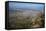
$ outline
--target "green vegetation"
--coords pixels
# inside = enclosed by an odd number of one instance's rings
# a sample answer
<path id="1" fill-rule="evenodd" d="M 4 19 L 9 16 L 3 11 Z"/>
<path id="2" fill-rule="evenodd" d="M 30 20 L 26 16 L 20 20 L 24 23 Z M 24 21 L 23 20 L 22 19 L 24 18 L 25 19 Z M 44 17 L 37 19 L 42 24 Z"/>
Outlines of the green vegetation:
<path id="1" fill-rule="evenodd" d="M 22 15 L 16 13 L 15 16 L 10 16 L 9 19 L 9 27 L 12 28 L 19 29 L 23 28 L 21 29 L 28 28 L 39 28 L 44 26 L 44 18 L 43 14 L 39 16 L 33 16 L 35 17 L 31 16 L 28 16 L 26 17 Z"/>

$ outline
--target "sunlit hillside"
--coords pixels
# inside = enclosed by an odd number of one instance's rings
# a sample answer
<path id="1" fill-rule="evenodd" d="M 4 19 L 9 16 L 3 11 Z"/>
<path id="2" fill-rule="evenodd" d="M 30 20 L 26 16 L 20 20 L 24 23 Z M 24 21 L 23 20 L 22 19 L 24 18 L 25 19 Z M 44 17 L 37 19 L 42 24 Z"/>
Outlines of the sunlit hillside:
<path id="1" fill-rule="evenodd" d="M 44 16 L 43 12 L 34 10 L 20 10 L 22 9 L 14 11 L 14 13 L 9 14 L 9 28 L 17 28 L 15 29 L 24 28 L 38 28 L 43 27 L 44 23 L 43 25 L 44 21 L 44 17 L 43 14 Z"/>

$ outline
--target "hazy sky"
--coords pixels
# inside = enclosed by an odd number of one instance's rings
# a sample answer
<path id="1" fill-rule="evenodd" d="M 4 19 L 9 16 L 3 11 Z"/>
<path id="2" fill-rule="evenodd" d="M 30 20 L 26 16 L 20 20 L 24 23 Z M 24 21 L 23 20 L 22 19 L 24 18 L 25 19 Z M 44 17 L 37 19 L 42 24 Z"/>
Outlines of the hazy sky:
<path id="1" fill-rule="evenodd" d="M 9 2 L 9 10 L 16 10 L 16 8 L 19 9 L 31 9 L 42 10 L 44 6 L 43 4 L 38 4 L 26 3 L 21 3 Z"/>

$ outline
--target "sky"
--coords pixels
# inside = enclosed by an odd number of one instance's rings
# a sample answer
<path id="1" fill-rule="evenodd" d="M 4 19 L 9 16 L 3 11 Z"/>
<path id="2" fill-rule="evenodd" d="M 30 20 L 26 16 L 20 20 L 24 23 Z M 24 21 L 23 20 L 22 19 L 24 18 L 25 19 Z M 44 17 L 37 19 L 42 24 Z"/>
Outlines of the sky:
<path id="1" fill-rule="evenodd" d="M 44 5 L 42 4 L 38 4 L 26 3 L 19 3 L 13 2 L 9 2 L 9 10 L 13 10 L 20 9 L 34 9 L 39 10 L 43 10 Z"/>

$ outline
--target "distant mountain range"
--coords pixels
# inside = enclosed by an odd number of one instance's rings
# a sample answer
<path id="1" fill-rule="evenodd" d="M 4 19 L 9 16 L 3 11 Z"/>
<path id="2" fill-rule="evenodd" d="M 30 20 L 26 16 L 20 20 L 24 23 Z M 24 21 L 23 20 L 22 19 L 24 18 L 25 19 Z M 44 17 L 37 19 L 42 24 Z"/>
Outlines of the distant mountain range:
<path id="1" fill-rule="evenodd" d="M 42 10 L 30 9 L 17 9 L 13 10 L 9 10 L 9 13 L 21 12 L 27 11 L 31 11 L 34 12 L 32 11 L 36 12 L 34 11 L 38 12 L 42 12 Z"/>
<path id="2" fill-rule="evenodd" d="M 21 9 L 18 9 L 14 10 L 9 10 L 9 15 L 16 15 L 15 13 L 19 14 L 18 15 L 22 15 L 23 13 L 23 16 L 37 16 L 39 14 L 40 16 L 42 12 L 43 14 L 42 10 L 40 10 L 42 11 L 33 9 L 31 10 L 25 10 Z"/>

